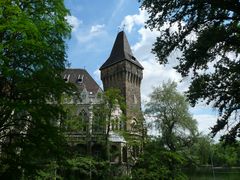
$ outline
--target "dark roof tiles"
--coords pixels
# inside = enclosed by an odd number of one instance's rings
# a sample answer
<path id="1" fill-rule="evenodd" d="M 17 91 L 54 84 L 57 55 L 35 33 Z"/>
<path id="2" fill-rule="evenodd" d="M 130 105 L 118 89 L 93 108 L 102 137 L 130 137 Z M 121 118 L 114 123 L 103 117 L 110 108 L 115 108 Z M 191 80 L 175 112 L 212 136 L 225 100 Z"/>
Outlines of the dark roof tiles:
<path id="1" fill-rule="evenodd" d="M 93 92 L 91 93 L 96 94 L 99 90 L 102 91 L 100 87 L 96 82 L 85 69 L 67 69 L 62 73 L 62 77 L 69 82 L 70 82 L 76 85 L 80 92 L 83 91 L 83 90 L 85 87 L 88 92 Z M 69 80 L 68 78 L 69 76 Z"/>
<path id="2" fill-rule="evenodd" d="M 120 31 L 117 36 L 113 47 L 109 58 L 106 61 L 100 68 L 100 70 L 110 66 L 121 61 L 127 60 L 136 65 L 142 69 L 143 69 L 142 65 L 138 62 L 136 58 L 134 57 L 130 47 L 129 43 L 125 34 L 124 31 Z"/>

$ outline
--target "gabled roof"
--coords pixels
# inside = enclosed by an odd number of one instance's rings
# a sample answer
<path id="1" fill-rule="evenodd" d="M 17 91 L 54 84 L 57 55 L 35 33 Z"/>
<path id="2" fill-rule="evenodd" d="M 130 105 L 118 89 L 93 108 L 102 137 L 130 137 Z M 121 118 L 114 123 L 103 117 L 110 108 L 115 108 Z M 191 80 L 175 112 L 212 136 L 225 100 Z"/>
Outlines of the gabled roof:
<path id="1" fill-rule="evenodd" d="M 138 62 L 136 58 L 134 57 L 130 47 L 129 43 L 125 34 L 124 31 L 120 31 L 117 36 L 113 47 L 109 58 L 106 61 L 100 68 L 100 70 L 110 66 L 121 61 L 127 60 L 136 65 L 142 69 L 143 69 L 142 65 Z"/>
<path id="2" fill-rule="evenodd" d="M 93 92 L 91 93 L 96 94 L 97 92 L 102 91 L 100 87 L 96 82 L 85 69 L 67 69 L 62 73 L 62 77 L 67 80 L 67 81 L 72 83 L 76 85 L 79 91 L 82 92 L 85 87 L 88 92 Z M 69 75 L 69 80 L 68 78 Z"/>

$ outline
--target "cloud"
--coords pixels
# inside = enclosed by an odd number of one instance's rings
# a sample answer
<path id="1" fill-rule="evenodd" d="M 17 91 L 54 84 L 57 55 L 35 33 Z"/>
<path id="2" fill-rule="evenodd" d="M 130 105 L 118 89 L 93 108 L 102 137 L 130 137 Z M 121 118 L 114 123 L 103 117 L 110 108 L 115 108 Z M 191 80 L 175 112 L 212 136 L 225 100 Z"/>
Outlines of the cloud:
<path id="1" fill-rule="evenodd" d="M 101 70 L 97 69 L 93 72 L 94 78 L 100 86 L 103 90 L 103 85 L 100 79 L 101 79 L 100 71 Z"/>
<path id="2" fill-rule="evenodd" d="M 151 51 L 153 43 L 155 42 L 157 37 L 161 36 L 161 32 L 156 30 L 151 30 L 144 27 L 144 23 L 148 17 L 147 12 L 143 10 L 139 10 L 139 14 L 130 15 L 126 16 L 123 20 L 121 24 L 122 26 L 125 25 L 125 30 L 130 33 L 138 28 L 137 32 L 140 38 L 136 43 L 132 45 L 132 49 L 134 54 L 139 61 L 144 67 L 142 84 L 141 89 L 142 100 L 144 101 L 148 100 L 148 95 L 153 91 L 152 87 L 160 86 L 163 82 L 167 82 L 169 79 L 178 82 L 178 87 L 177 87 L 180 92 L 183 92 L 187 90 L 191 80 L 187 77 L 183 79 L 180 74 L 175 71 L 172 67 L 178 64 L 177 57 L 181 57 L 181 51 L 177 50 L 170 54 L 169 59 L 169 64 L 164 66 L 159 64 L 155 56 Z M 203 105 L 198 105 L 194 108 L 195 109 L 191 108 L 191 113 L 193 113 L 193 118 L 197 119 L 199 131 L 200 131 L 206 134 L 210 133 L 210 129 L 216 122 L 217 117 L 217 113 L 212 111 L 210 107 L 203 107 Z M 177 23 L 172 25 L 170 32 L 177 32 L 178 28 Z M 187 36 L 188 40 L 195 40 L 196 36 L 194 33 Z M 170 25 L 167 21 L 161 29 L 166 29 Z"/>
<path id="3" fill-rule="evenodd" d="M 125 1 L 126 0 L 118 0 L 117 4 L 116 2 L 116 7 L 115 7 L 111 16 L 110 17 L 108 24 L 112 24 L 111 23 L 116 16 L 122 8 Z"/>
<path id="4" fill-rule="evenodd" d="M 78 32 L 78 34 L 76 34 L 76 36 L 79 42 L 82 43 L 91 42 L 92 39 L 97 37 L 104 33 L 105 32 L 104 30 L 105 24 L 95 24 L 97 25 L 92 25 L 88 31 L 84 32 Z"/>
<path id="5" fill-rule="evenodd" d="M 123 27 L 127 30 L 126 31 L 130 33 L 135 25 L 144 25 L 145 21 L 148 19 L 148 15 L 146 11 L 144 10 L 139 9 L 139 14 L 131 15 L 127 15 L 121 23 L 121 27 Z"/>
<path id="6" fill-rule="evenodd" d="M 90 32 L 90 33 L 94 33 L 95 34 L 101 32 L 102 30 L 105 26 L 104 24 L 100 24 L 102 25 L 98 24 L 93 26 L 92 25 Z"/>
<path id="7" fill-rule="evenodd" d="M 83 21 L 80 20 L 76 17 L 72 15 L 70 16 L 66 16 L 66 19 L 68 23 L 72 26 L 72 32 L 73 37 L 74 37 L 81 43 L 85 43 L 89 42 L 94 38 L 100 35 L 104 32 L 105 24 L 99 24 L 93 25 L 87 28 L 80 28 L 80 25 L 83 24 Z M 86 27 L 85 25 L 84 27 Z"/>
<path id="8" fill-rule="evenodd" d="M 198 127 L 199 131 L 204 133 L 205 134 L 209 134 L 211 130 L 210 128 L 214 126 L 216 123 L 217 119 L 217 115 L 211 114 L 199 114 L 197 115 L 193 115 L 193 118 L 197 120 L 198 124 Z"/>
<path id="9" fill-rule="evenodd" d="M 135 56 L 143 66 L 144 68 L 143 74 L 143 78 L 141 88 L 142 100 L 147 100 L 148 99 L 148 95 L 152 92 L 152 87 L 160 86 L 163 82 L 167 82 L 169 79 L 178 82 L 180 82 L 181 78 L 180 74 L 175 71 L 171 66 L 168 66 L 160 65 L 157 61 L 154 54 L 151 53 L 152 45 L 155 41 L 157 36 L 159 36 L 159 31 L 153 30 L 155 31 L 151 31 L 148 29 L 143 28 L 145 27 L 141 27 L 138 31 L 138 32 L 140 36 L 140 40 L 137 42 L 131 47 Z M 172 60 L 173 62 L 177 55 L 173 56 L 172 54 Z"/>
<path id="10" fill-rule="evenodd" d="M 82 25 L 82 21 L 77 18 L 78 17 L 72 16 L 66 16 L 67 22 L 72 26 L 72 30 L 73 32 L 77 31 L 77 30 L 79 27 L 81 23 Z"/>

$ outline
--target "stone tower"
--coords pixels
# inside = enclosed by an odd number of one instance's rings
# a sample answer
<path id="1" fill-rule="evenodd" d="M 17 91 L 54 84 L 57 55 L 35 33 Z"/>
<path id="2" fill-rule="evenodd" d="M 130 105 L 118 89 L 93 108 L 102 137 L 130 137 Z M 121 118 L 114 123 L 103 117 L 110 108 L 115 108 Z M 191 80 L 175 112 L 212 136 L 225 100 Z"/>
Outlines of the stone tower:
<path id="1" fill-rule="evenodd" d="M 125 33 L 122 30 L 117 36 L 109 58 L 106 61 L 100 68 L 104 91 L 108 90 L 110 88 L 117 88 L 121 90 L 122 95 L 125 99 L 126 106 L 126 110 L 125 114 L 127 119 L 125 128 L 129 131 L 133 130 L 133 126 L 137 123 L 136 121 L 142 116 L 141 111 L 141 98 L 140 89 L 141 81 L 143 77 L 143 67 L 134 56 L 132 52 Z"/>

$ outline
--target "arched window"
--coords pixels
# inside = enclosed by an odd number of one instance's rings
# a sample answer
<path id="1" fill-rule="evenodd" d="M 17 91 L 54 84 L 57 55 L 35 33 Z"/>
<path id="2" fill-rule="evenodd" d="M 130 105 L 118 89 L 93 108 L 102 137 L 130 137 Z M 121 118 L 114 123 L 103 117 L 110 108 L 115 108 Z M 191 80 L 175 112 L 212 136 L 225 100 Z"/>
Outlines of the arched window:
<path id="1" fill-rule="evenodd" d="M 127 148 L 124 146 L 122 149 L 122 160 L 123 162 L 127 162 Z"/>
<path id="2" fill-rule="evenodd" d="M 134 117 L 133 120 L 131 122 L 130 126 L 131 130 L 130 128 L 131 131 L 136 131 L 137 129 L 137 121 Z"/>
<path id="3" fill-rule="evenodd" d="M 105 121 L 105 116 L 103 115 L 99 112 L 94 112 L 94 114 L 92 122 L 92 127 L 93 133 L 103 133 L 104 131 L 104 127 L 105 123 L 104 119 Z"/>
<path id="4" fill-rule="evenodd" d="M 89 119 L 87 112 L 84 110 L 82 110 L 79 115 L 80 116 L 81 126 L 81 131 L 83 132 L 87 132 L 88 131 L 88 127 Z"/>
<path id="5" fill-rule="evenodd" d="M 111 129 L 112 131 L 120 129 L 117 127 L 119 126 L 119 122 L 118 118 L 116 118 L 112 120 L 111 123 Z"/>
<path id="6" fill-rule="evenodd" d="M 111 161 L 111 162 L 118 163 L 120 159 L 120 155 L 119 157 L 120 153 L 118 147 L 114 145 L 112 145 L 110 149 Z"/>

